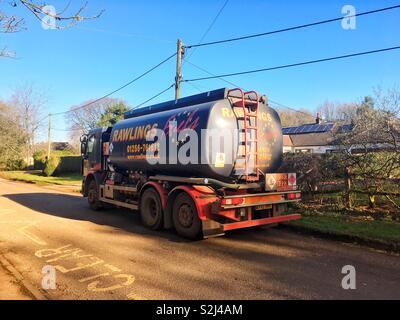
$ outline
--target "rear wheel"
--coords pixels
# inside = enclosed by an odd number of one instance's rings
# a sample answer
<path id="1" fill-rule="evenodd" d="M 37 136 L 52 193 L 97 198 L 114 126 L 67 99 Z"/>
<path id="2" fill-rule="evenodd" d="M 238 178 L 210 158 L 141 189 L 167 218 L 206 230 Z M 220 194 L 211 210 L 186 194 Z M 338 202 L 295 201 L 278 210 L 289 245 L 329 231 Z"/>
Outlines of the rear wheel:
<path id="1" fill-rule="evenodd" d="M 163 217 L 163 211 L 161 201 L 158 192 L 151 188 L 150 189 L 146 189 L 143 193 L 141 197 L 140 204 L 140 213 L 143 225 L 150 229 L 154 230 L 158 230 L 162 227 Z"/>
<path id="2" fill-rule="evenodd" d="M 194 240 L 199 238 L 201 234 L 202 227 L 201 226 L 201 220 L 199 219 L 196 207 L 191 197 L 186 193 L 180 193 L 176 198 L 174 202 L 172 215 L 175 228 L 178 234 L 186 238 Z"/>
<path id="3" fill-rule="evenodd" d="M 102 207 L 101 201 L 99 201 L 99 197 L 98 188 L 96 183 L 95 180 L 92 180 L 89 185 L 88 194 L 88 201 L 89 207 L 93 210 L 97 211 L 101 209 Z"/>

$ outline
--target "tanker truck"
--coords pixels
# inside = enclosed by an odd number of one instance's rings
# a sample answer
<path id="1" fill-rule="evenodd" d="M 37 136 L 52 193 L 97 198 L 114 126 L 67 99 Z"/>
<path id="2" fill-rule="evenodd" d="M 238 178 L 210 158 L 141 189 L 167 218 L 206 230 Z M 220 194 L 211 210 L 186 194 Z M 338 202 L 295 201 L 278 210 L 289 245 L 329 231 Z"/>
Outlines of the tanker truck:
<path id="1" fill-rule="evenodd" d="M 124 118 L 111 127 L 92 129 L 81 138 L 82 164 L 82 195 L 88 198 L 89 207 L 95 211 L 110 206 L 138 211 L 144 226 L 153 230 L 174 228 L 180 236 L 190 239 L 206 238 L 221 235 L 231 230 L 279 223 L 302 218 L 299 214 L 287 214 L 288 203 L 300 201 L 302 195 L 296 186 L 296 173 L 277 173 L 283 158 L 283 139 L 280 119 L 276 111 L 268 106 L 267 96 L 261 96 L 255 91 L 245 92 L 240 89 L 224 88 L 154 105 L 130 110 L 124 114 Z"/>

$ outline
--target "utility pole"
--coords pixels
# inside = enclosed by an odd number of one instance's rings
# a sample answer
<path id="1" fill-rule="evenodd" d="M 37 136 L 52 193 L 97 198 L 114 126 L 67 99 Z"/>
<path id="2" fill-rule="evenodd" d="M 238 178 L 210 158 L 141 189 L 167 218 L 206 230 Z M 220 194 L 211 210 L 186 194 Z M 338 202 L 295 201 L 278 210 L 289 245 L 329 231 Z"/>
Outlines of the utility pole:
<path id="1" fill-rule="evenodd" d="M 47 157 L 47 161 L 51 160 L 50 159 L 51 151 L 51 133 L 52 119 L 52 115 L 53 114 L 49 113 L 49 118 L 48 135 L 48 144 Z"/>
<path id="2" fill-rule="evenodd" d="M 175 87 L 175 100 L 179 99 L 180 97 L 180 85 L 182 76 L 181 72 L 182 62 L 182 56 L 184 55 L 184 51 L 182 41 L 181 39 L 178 39 L 177 46 L 177 59 L 176 68 Z"/>

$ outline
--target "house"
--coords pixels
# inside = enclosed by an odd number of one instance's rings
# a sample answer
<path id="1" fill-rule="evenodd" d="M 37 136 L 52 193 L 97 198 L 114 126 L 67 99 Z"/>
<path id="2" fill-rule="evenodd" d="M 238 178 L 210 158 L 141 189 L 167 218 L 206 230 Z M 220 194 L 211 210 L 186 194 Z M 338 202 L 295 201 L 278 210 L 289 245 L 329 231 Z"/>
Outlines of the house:
<path id="1" fill-rule="evenodd" d="M 337 147 L 333 143 L 334 137 L 333 132 L 338 129 L 343 130 L 348 130 L 352 127 L 348 125 L 344 126 L 329 122 L 322 122 L 318 113 L 315 123 L 301 125 L 299 126 L 282 128 L 283 138 L 283 153 L 294 153 L 298 152 L 322 154 L 332 152 L 334 152 Z"/>
<path id="2" fill-rule="evenodd" d="M 293 149 L 293 143 L 290 136 L 288 135 L 283 135 L 283 153 L 289 153 L 294 152 Z"/>
<path id="3" fill-rule="evenodd" d="M 73 145 L 72 147 L 69 142 L 52 142 L 51 145 L 52 149 L 55 150 L 60 151 L 73 149 Z"/>

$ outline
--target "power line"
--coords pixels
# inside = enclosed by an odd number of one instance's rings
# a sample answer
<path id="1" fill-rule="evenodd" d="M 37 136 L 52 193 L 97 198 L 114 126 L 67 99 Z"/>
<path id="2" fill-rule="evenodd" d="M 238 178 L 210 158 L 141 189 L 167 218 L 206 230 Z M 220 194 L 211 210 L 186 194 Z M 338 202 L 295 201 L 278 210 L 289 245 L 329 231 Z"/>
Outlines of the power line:
<path id="1" fill-rule="evenodd" d="M 193 45 L 185 46 L 185 48 L 196 48 L 204 46 L 214 45 L 219 44 L 236 41 L 248 39 L 258 37 L 270 35 L 295 30 L 333 22 L 342 20 L 345 18 L 349 18 L 367 15 L 376 13 L 400 8 L 400 4 L 395 6 L 387 7 L 379 9 L 364 12 L 356 14 L 349 16 L 343 16 L 325 20 L 315 22 L 296 26 L 280 29 L 262 33 L 255 34 L 239 37 L 209 42 L 207 43 L 201 43 Z"/>
<path id="2" fill-rule="evenodd" d="M 173 84 L 172 84 L 162 91 L 158 93 L 150 98 L 143 102 L 131 109 L 128 111 L 132 110 L 137 109 L 149 102 L 156 98 L 160 96 L 169 90 L 176 85 L 175 84 L 174 82 Z"/>
<path id="3" fill-rule="evenodd" d="M 80 131 L 87 131 L 87 129 L 78 128 L 74 129 L 73 128 L 69 129 L 64 129 L 52 128 L 52 130 L 57 131 L 65 132 Z"/>
<path id="4" fill-rule="evenodd" d="M 41 124 L 44 120 L 48 119 L 49 115 L 46 115 L 46 116 L 42 118 L 42 119 L 37 122 L 37 125 Z"/>
<path id="5" fill-rule="evenodd" d="M 132 108 L 127 111 L 128 112 L 132 110 L 137 109 L 154 99 L 160 96 L 164 93 L 171 89 L 175 84 L 176 83 L 173 83 L 167 88 L 160 92 L 143 102 Z M 87 129 L 78 128 L 74 129 L 58 129 L 54 128 L 51 130 L 60 131 L 68 132 L 73 131 L 87 131 Z"/>
<path id="6" fill-rule="evenodd" d="M 189 64 L 198 69 L 212 76 L 216 76 L 218 80 L 220 80 L 235 87 L 241 88 L 243 89 L 243 87 L 239 85 L 220 77 L 218 77 L 214 74 L 207 70 L 189 61 L 187 61 Z M 291 107 L 289 107 L 278 102 L 274 101 L 269 98 L 268 97 L 268 101 L 272 103 L 282 107 L 293 111 L 296 112 L 307 115 L 312 116 L 311 113 L 307 113 L 296 109 Z M 193 83 L 189 82 L 186 83 L 193 85 Z M 247 91 L 245 88 L 244 90 Z"/>
<path id="7" fill-rule="evenodd" d="M 240 86 L 232 82 L 222 78 L 211 72 L 185 59 L 184 60 L 184 61 L 201 71 L 202 71 L 210 75 L 211 76 L 215 77 L 223 82 L 224 82 L 235 87 L 242 88 L 242 86 Z M 181 80 L 184 81 L 186 80 Z M 188 83 L 190 83 L 189 81 Z"/>
<path id="8" fill-rule="evenodd" d="M 218 12 L 209 26 L 200 39 L 201 40 L 197 43 L 199 44 L 203 43 L 202 42 L 208 34 L 216 22 L 223 11 L 227 5 L 229 1 L 230 0 L 226 0 L 223 5 Z M 190 59 L 192 57 L 195 52 L 197 48 L 193 49 L 195 50 L 192 50 L 186 60 L 184 57 L 183 61 L 184 59 L 182 66 L 187 62 L 187 63 L 191 63 L 187 60 Z M 187 83 L 198 91 L 201 92 L 203 92 L 197 86 L 189 82 Z"/>
<path id="9" fill-rule="evenodd" d="M 280 103 L 268 98 L 268 101 L 274 104 L 276 106 L 274 107 L 279 107 L 290 110 L 295 112 L 300 113 L 305 115 L 315 117 L 310 113 L 293 108 L 285 105 L 281 103 Z"/>
<path id="10" fill-rule="evenodd" d="M 200 39 L 200 40 L 196 46 L 200 46 L 201 45 L 203 41 L 211 30 L 212 28 L 227 5 L 229 1 L 230 0 L 226 0 L 223 5 L 220 9 L 215 17 Z M 196 47 L 190 54 L 187 59 L 188 59 L 193 55 L 196 50 Z"/>
<path id="11" fill-rule="evenodd" d="M 90 28 L 79 26 L 75 26 L 76 29 L 80 29 L 84 31 L 96 32 L 113 35 L 125 37 L 133 37 L 138 38 L 149 41 L 161 43 L 168 43 L 170 44 L 175 42 L 167 39 L 163 39 L 152 37 L 147 36 L 142 34 L 137 34 L 125 32 L 121 32 L 103 29 L 95 28 Z"/>
<path id="12" fill-rule="evenodd" d="M 129 109 L 128 112 L 132 110 L 140 108 L 140 107 L 158 97 L 172 88 L 175 84 L 174 82 L 173 84 L 167 87 L 167 88 L 160 92 L 143 102 L 133 108 Z M 74 129 L 73 128 L 69 129 L 60 129 L 54 128 L 51 130 L 67 132 L 72 131 L 87 131 L 87 129 L 78 128 Z"/>
<path id="13" fill-rule="evenodd" d="M 176 53 L 174 53 L 153 67 L 122 86 L 100 98 L 83 105 L 74 109 L 63 112 L 61 112 L 53 114 L 54 115 L 59 115 L 64 114 L 82 109 L 94 104 L 118 92 L 132 84 L 162 65 L 171 59 L 175 56 L 176 56 Z"/>
<path id="14" fill-rule="evenodd" d="M 205 91 L 211 91 L 212 89 L 208 87 L 196 85 L 193 83 L 189 82 L 186 84 L 188 84 L 196 90 L 201 93 Z"/>
<path id="15" fill-rule="evenodd" d="M 189 82 L 207 80 L 218 78 L 221 78 L 242 75 L 275 70 L 294 67 L 323 62 L 341 59 L 359 56 L 377 53 L 389 51 L 396 50 L 400 49 L 400 46 L 396 46 L 394 47 L 386 48 L 368 51 L 338 56 L 303 62 L 283 65 L 266 68 L 259 69 L 247 71 L 218 75 L 206 77 L 190 79 L 186 80 L 182 80 L 182 82 Z"/>

